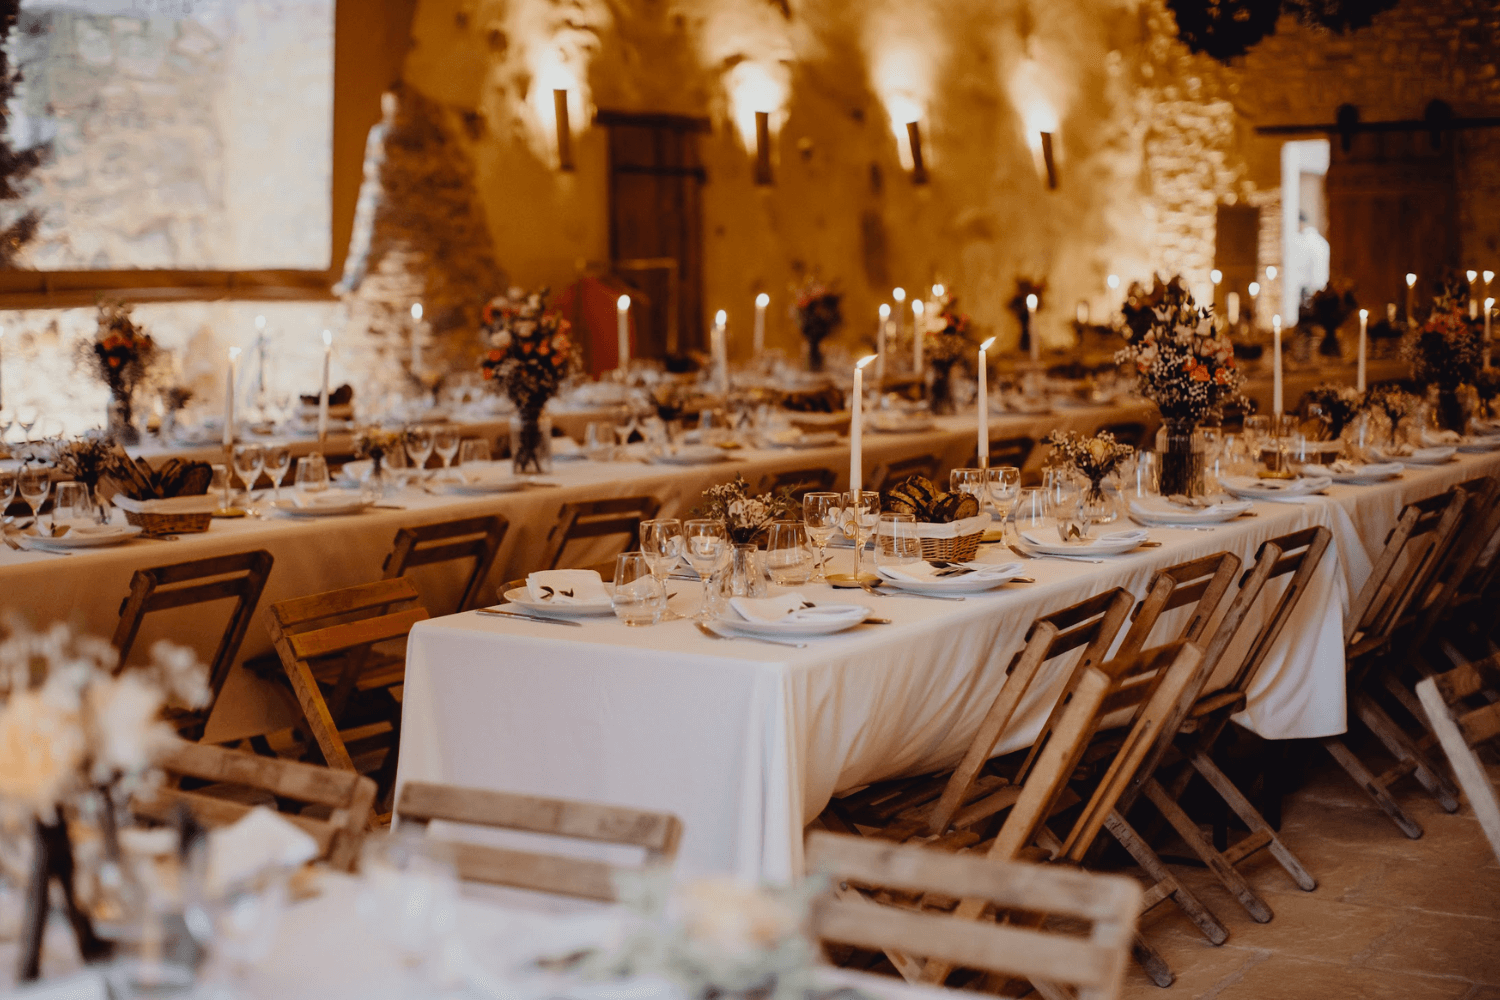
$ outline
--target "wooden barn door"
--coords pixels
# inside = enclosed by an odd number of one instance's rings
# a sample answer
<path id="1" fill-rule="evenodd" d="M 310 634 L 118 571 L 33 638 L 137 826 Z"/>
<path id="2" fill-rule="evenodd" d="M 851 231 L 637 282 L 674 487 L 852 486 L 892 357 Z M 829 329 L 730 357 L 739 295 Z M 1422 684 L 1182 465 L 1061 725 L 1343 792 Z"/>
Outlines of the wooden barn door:
<path id="1" fill-rule="evenodd" d="M 1427 130 L 1357 133 L 1346 151 L 1338 135 L 1332 135 L 1330 164 L 1326 182 L 1329 221 L 1330 275 L 1355 281 L 1355 294 L 1373 317 L 1384 317 L 1385 303 L 1392 302 L 1403 310 L 1406 292 L 1405 275 L 1414 271 L 1419 277 L 1415 298 L 1420 310 L 1431 298 L 1434 279 L 1458 266 L 1460 252 L 1454 159 L 1455 132 L 1439 133 L 1436 146 Z"/>
<path id="2" fill-rule="evenodd" d="M 609 195 L 611 256 L 615 273 L 642 293 L 647 300 L 637 319 L 637 350 L 641 357 L 658 358 L 704 346 L 705 341 L 702 307 L 702 221 L 700 187 L 707 177 L 698 159 L 697 134 L 708 127 L 706 120 L 668 115 L 647 115 L 600 111 L 597 121 L 609 128 Z"/>

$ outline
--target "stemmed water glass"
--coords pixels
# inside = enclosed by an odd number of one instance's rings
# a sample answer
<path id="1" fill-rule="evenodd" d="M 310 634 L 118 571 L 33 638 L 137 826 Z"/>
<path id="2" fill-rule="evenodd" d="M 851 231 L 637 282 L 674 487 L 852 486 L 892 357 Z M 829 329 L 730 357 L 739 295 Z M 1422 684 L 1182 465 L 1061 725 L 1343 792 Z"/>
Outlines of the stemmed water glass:
<path id="1" fill-rule="evenodd" d="M 16 425 L 22 429 L 23 433 L 22 443 L 30 443 L 32 431 L 40 419 L 40 410 L 34 406 L 20 407 L 16 414 Z"/>
<path id="2" fill-rule="evenodd" d="M 676 566 L 683 554 L 684 543 L 682 522 L 674 518 L 642 520 L 640 527 L 640 543 L 653 575 L 662 586 L 664 594 L 669 573 Z M 666 608 L 661 617 L 663 621 L 679 619 L 683 616 Z"/>
<path id="3" fill-rule="evenodd" d="M 266 459 L 264 450 L 259 444 L 236 444 L 233 450 L 233 460 L 234 472 L 238 474 L 244 484 L 247 501 L 252 500 L 251 495 L 265 467 Z"/>
<path id="4" fill-rule="evenodd" d="M 0 521 L 3 521 L 7 510 L 16 497 L 18 474 L 16 469 L 0 469 Z"/>
<path id="5" fill-rule="evenodd" d="M 865 544 L 873 534 L 878 524 L 880 512 L 880 493 L 873 491 L 843 493 L 844 521 L 844 532 L 854 540 L 855 554 L 853 580 L 857 583 L 862 582 L 862 557 Z"/>
<path id="6" fill-rule="evenodd" d="M 1019 494 L 1021 478 L 1021 470 L 1016 466 L 995 466 L 985 470 L 985 484 L 989 499 L 996 509 L 1000 520 L 1004 522 Z"/>
<path id="7" fill-rule="evenodd" d="M 17 492 L 30 509 L 33 525 L 39 518 L 39 513 L 49 494 L 51 487 L 51 472 L 48 468 L 26 465 L 17 474 Z"/>
<path id="8" fill-rule="evenodd" d="M 457 427 L 450 424 L 438 427 L 433 434 L 433 449 L 443 462 L 444 479 L 460 446 L 461 434 Z"/>
<path id="9" fill-rule="evenodd" d="M 274 499 L 280 501 L 280 488 L 290 467 L 291 461 L 291 449 L 286 446 L 271 446 L 264 449 L 265 459 L 265 468 L 272 481 Z"/>
<path id="10" fill-rule="evenodd" d="M 813 582 L 826 582 L 827 578 L 825 567 L 827 546 L 840 526 L 839 518 L 841 495 L 833 492 L 809 492 L 803 496 L 803 519 L 808 536 L 818 550 L 818 559 L 813 578 Z"/>
<path id="11" fill-rule="evenodd" d="M 1245 417 L 1243 424 L 1243 438 L 1248 447 L 1252 464 L 1258 467 L 1262 462 L 1262 449 L 1271 443 L 1272 421 L 1269 415 L 1258 414 Z"/>
<path id="12" fill-rule="evenodd" d="M 434 444 L 434 435 L 431 427 L 416 425 L 406 429 L 404 436 L 405 449 L 411 461 L 411 466 L 415 471 L 415 478 L 419 481 L 423 478 L 425 465 L 433 450 Z"/>
<path id="13" fill-rule="evenodd" d="M 717 585 L 716 573 L 727 563 L 731 550 L 727 525 L 720 519 L 689 519 L 683 525 L 683 534 L 686 558 L 702 580 L 702 601 L 694 617 L 700 621 L 707 621 L 713 616 L 713 609 L 710 598 L 711 592 Z"/>

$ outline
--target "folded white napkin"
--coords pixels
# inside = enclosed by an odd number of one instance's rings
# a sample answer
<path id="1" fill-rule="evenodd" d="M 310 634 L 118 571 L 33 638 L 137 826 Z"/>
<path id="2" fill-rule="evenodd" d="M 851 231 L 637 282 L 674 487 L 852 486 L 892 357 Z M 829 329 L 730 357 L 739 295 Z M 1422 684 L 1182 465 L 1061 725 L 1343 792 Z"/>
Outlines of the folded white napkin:
<path id="1" fill-rule="evenodd" d="M 1455 445 L 1461 442 L 1461 436 L 1455 431 L 1444 429 L 1433 431 L 1424 428 L 1421 433 L 1421 442 L 1427 446 Z"/>
<path id="2" fill-rule="evenodd" d="M 951 568 L 937 567 L 926 561 L 919 561 L 899 566 L 883 565 L 879 567 L 879 574 L 893 580 L 917 583 L 929 583 L 956 580 L 981 580 L 1008 579 L 1022 573 L 1022 564 L 1014 562 L 1000 564 L 972 562 L 960 564 L 972 572 L 961 574 L 954 574 Z"/>
<path id="3" fill-rule="evenodd" d="M 564 436 L 556 436 L 551 439 L 551 449 L 554 457 L 566 457 L 581 454 L 582 446 L 570 437 Z"/>
<path id="4" fill-rule="evenodd" d="M 219 896 L 226 889 L 252 878 L 271 867 L 295 868 L 317 857 L 318 843 L 307 833 L 272 810 L 257 806 L 232 825 L 212 830 L 208 836 L 207 892 L 211 898 Z"/>
<path id="5" fill-rule="evenodd" d="M 1161 518 L 1177 516 L 1196 519 L 1204 517 L 1243 513 L 1254 505 L 1249 501 L 1232 499 L 1226 497 L 1207 500 L 1196 498 L 1202 502 L 1191 505 L 1180 504 L 1169 498 L 1142 497 L 1133 499 L 1128 503 L 1132 513 Z"/>
<path id="6" fill-rule="evenodd" d="M 534 602 L 560 605 L 591 604 L 610 601 L 610 597 L 597 570 L 543 570 L 532 573 L 527 577 L 526 585 L 530 596 Z"/>
<path id="7" fill-rule="evenodd" d="M 1339 460 L 1327 466 L 1313 464 L 1303 465 L 1300 469 L 1305 476 L 1330 476 L 1334 475 L 1357 476 L 1374 478 L 1399 474 L 1404 470 L 1404 466 L 1399 462 L 1385 463 L 1359 464 L 1343 460 Z"/>
<path id="8" fill-rule="evenodd" d="M 1130 541 L 1137 543 L 1147 540 L 1149 536 L 1149 531 L 1138 529 L 1131 529 L 1106 533 L 1076 544 L 1070 543 L 1070 547 L 1083 549 L 1101 546 L 1114 546 Z M 1029 543 L 1038 547 L 1053 547 L 1060 544 L 1054 532 L 1050 536 L 1023 530 L 1020 535 Z"/>
<path id="9" fill-rule="evenodd" d="M 788 622 L 808 622 L 843 617 L 867 611 L 863 606 L 850 604 L 828 604 L 814 605 L 798 592 L 767 598 L 734 597 L 729 601 L 730 605 L 744 620 L 767 623 Z"/>

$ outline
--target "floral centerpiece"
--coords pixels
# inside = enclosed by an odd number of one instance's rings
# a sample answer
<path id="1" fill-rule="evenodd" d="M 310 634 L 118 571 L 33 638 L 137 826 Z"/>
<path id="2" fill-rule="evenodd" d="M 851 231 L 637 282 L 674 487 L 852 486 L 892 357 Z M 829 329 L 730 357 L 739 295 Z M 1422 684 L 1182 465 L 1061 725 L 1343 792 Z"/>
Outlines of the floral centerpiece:
<path id="1" fill-rule="evenodd" d="M 933 413 L 940 414 L 953 413 L 955 408 L 952 386 L 952 374 L 956 365 L 967 363 L 973 353 L 970 335 L 971 321 L 967 315 L 957 311 L 955 296 L 947 295 L 931 309 L 924 313 L 917 335 L 923 337 L 923 357 L 931 372 L 929 391 L 930 407 Z"/>
<path id="2" fill-rule="evenodd" d="M 372 465 L 365 484 L 374 486 L 383 496 L 388 485 L 386 476 L 388 464 L 395 464 L 390 461 L 393 456 L 406 456 L 403 435 L 399 430 L 388 430 L 372 425 L 361 429 L 355 436 L 353 443 L 355 455 L 371 459 Z"/>
<path id="3" fill-rule="evenodd" d="M 580 368 L 578 353 L 571 334 L 571 322 L 547 308 L 548 289 L 527 294 L 513 287 L 507 295 L 496 297 L 484 307 L 481 320 L 490 346 L 482 362 L 482 375 L 509 398 L 518 410 L 511 437 L 512 461 L 516 473 L 540 473 L 550 468 L 550 427 L 543 427 L 543 408 L 557 394 L 565 380 Z"/>
<path id="4" fill-rule="evenodd" d="M 1401 422 L 1415 412 L 1419 402 L 1418 397 L 1395 384 L 1386 383 L 1372 386 L 1366 394 L 1364 404 L 1365 409 L 1386 419 L 1389 430 L 1389 443 L 1393 453 L 1398 443 Z"/>
<path id="5" fill-rule="evenodd" d="M 1330 280 L 1327 286 L 1313 293 L 1299 312 L 1299 325 L 1305 323 L 1321 327 L 1324 333 L 1318 351 L 1325 356 L 1340 357 L 1341 350 L 1337 337 L 1337 332 L 1358 307 L 1358 302 L 1352 291 L 1352 286 L 1348 282 Z"/>
<path id="6" fill-rule="evenodd" d="M 119 652 L 105 640 L 77 634 L 63 623 L 40 633 L 11 625 L 0 644 L 0 812 L 9 822 L 24 821 L 32 826 L 35 855 L 18 977 L 23 981 L 37 978 L 50 881 L 57 880 L 84 958 L 96 958 L 108 951 L 73 896 L 73 853 L 67 825 L 76 816 L 97 824 L 103 835 L 106 861 L 119 871 L 118 819 L 132 795 L 155 780 L 154 764 L 179 742 L 174 730 L 161 719 L 164 708 L 200 708 L 210 700 L 204 669 L 191 650 L 158 641 L 150 650 L 150 663 L 118 672 Z"/>
<path id="7" fill-rule="evenodd" d="M 1316 421 L 1318 426 L 1305 426 L 1304 430 L 1310 438 L 1316 434 L 1318 439 L 1329 440 L 1339 439 L 1345 429 L 1364 406 L 1364 394 L 1350 386 L 1335 386 L 1325 383 L 1307 392 L 1304 398 L 1307 408 L 1308 425 Z"/>
<path id="8" fill-rule="evenodd" d="M 794 293 L 792 314 L 807 344 L 809 369 L 820 373 L 823 369 L 822 341 L 837 330 L 843 321 L 841 310 L 842 293 L 831 286 L 810 277 Z"/>
<path id="9" fill-rule="evenodd" d="M 98 308 L 96 337 L 79 346 L 80 363 L 107 386 L 111 394 L 109 425 L 112 435 L 125 444 L 139 443 L 139 431 L 134 424 L 134 392 L 147 378 L 160 353 L 153 339 L 132 320 L 131 307 L 118 302 L 102 301 Z"/>
<path id="10" fill-rule="evenodd" d="M 752 495 L 747 481 L 738 473 L 732 482 L 708 488 L 702 495 L 701 502 L 694 512 L 697 516 L 722 520 L 727 525 L 732 542 L 737 545 L 749 545 L 759 543 L 773 521 L 792 518 L 798 510 L 798 502 L 791 497 L 791 487 L 783 487 L 772 493 Z"/>
<path id="11" fill-rule="evenodd" d="M 1163 494 L 1200 495 L 1203 490 L 1202 446 L 1195 445 L 1195 426 L 1210 415 L 1219 415 L 1226 403 L 1239 399 L 1243 376 L 1236 366 L 1231 342 L 1214 324 L 1210 310 L 1198 308 L 1178 277 L 1163 284 L 1158 278 L 1151 292 L 1152 318 L 1142 333 L 1114 355 L 1117 363 L 1129 365 L 1136 378 L 1136 391 L 1157 404 L 1164 421 L 1159 483 Z"/>
<path id="12" fill-rule="evenodd" d="M 111 473 L 121 460 L 130 461 L 112 439 L 95 431 L 73 439 L 58 439 L 50 443 L 51 457 L 54 465 L 71 480 L 84 484 L 100 521 L 107 519 L 107 511 L 98 500 L 97 489 L 102 479 Z"/>
<path id="13" fill-rule="evenodd" d="M 1047 465 L 1071 470 L 1088 481 L 1083 500 L 1088 518 L 1095 523 L 1108 523 L 1117 520 L 1121 513 L 1117 498 L 1106 489 L 1103 481 L 1118 470 L 1120 464 L 1133 457 L 1135 450 L 1132 446 L 1118 442 L 1112 432 L 1102 431 L 1091 437 L 1075 431 L 1054 430 L 1042 440 L 1053 447 Z"/>
<path id="14" fill-rule="evenodd" d="M 1411 379 L 1436 391 L 1439 416 L 1445 428 L 1462 433 L 1465 423 L 1463 409 L 1458 397 L 1459 386 L 1474 385 L 1483 366 L 1483 344 L 1482 327 L 1468 318 L 1462 290 L 1456 285 L 1447 285 L 1440 289 L 1428 318 L 1402 342 L 1402 355 L 1410 363 Z"/>

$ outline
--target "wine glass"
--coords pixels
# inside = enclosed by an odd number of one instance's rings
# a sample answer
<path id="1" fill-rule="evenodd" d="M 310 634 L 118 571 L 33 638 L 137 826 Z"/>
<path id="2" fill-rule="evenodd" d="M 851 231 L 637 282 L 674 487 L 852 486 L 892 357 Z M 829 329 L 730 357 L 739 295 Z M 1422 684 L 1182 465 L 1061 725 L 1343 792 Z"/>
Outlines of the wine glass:
<path id="1" fill-rule="evenodd" d="M 999 520 L 1004 521 L 1008 515 L 1019 493 L 1021 478 L 1021 469 L 1013 466 L 995 466 L 985 470 L 985 483 L 989 499 L 995 507 Z"/>
<path id="2" fill-rule="evenodd" d="M 7 510 L 16 497 L 18 474 L 17 470 L 0 468 L 0 520 L 4 520 Z"/>
<path id="3" fill-rule="evenodd" d="M 1016 534 L 1018 541 L 1022 541 L 1022 532 L 1038 532 L 1045 526 L 1048 514 L 1048 506 L 1043 488 L 1031 487 L 1021 489 L 1011 512 L 1009 522 Z"/>
<path id="4" fill-rule="evenodd" d="M 16 425 L 20 427 L 23 432 L 22 443 L 31 441 L 31 433 L 41 416 L 39 408 L 35 406 L 22 406 L 16 412 Z"/>
<path id="5" fill-rule="evenodd" d="M 658 624 L 666 608 L 666 593 L 663 584 L 656 576 L 652 560 L 643 551 L 621 553 L 617 558 L 612 595 L 612 608 L 617 618 L 630 628 Z"/>
<path id="6" fill-rule="evenodd" d="M 640 527 L 640 538 L 641 548 L 658 582 L 665 588 L 668 576 L 683 555 L 683 530 L 681 521 L 674 518 L 642 520 Z M 684 617 L 665 607 L 660 620 L 676 620 Z"/>
<path id="7" fill-rule="evenodd" d="M 1064 542 L 1072 540 L 1086 541 L 1091 532 L 1091 521 L 1084 511 L 1084 495 L 1083 484 L 1080 477 L 1062 477 L 1056 484 L 1050 496 L 1052 508 L 1051 512 L 1059 538 Z"/>
<path id="8" fill-rule="evenodd" d="M 772 580 L 781 586 L 794 586 L 808 582 L 812 571 L 812 557 L 807 545 L 807 533 L 802 521 L 780 520 L 772 523 L 769 528 L 766 564 Z"/>
<path id="9" fill-rule="evenodd" d="M 70 526 L 92 522 L 92 510 L 87 489 L 83 483 L 71 481 L 57 483 L 54 490 L 51 518 L 53 532 L 55 536 L 60 523 Z"/>
<path id="10" fill-rule="evenodd" d="M 861 580 L 863 548 L 877 526 L 880 513 L 880 494 L 873 491 L 861 491 L 857 493 L 852 492 L 843 495 L 844 527 L 845 534 L 853 539 L 855 547 L 854 578 L 856 582 Z"/>
<path id="11" fill-rule="evenodd" d="M 31 510 L 31 523 L 35 523 L 39 517 L 40 508 L 45 503 L 51 488 L 51 471 L 45 467 L 25 465 L 18 473 L 17 490 L 21 498 Z"/>
<path id="12" fill-rule="evenodd" d="M 920 562 L 922 558 L 921 541 L 916 532 L 915 514 L 889 512 L 879 514 L 876 539 L 875 560 L 877 566 L 898 569 Z"/>
<path id="13" fill-rule="evenodd" d="M 329 473 L 326 460 L 321 453 L 314 452 L 299 458 L 294 476 L 294 488 L 301 498 L 327 490 L 329 486 Z"/>
<path id="14" fill-rule="evenodd" d="M 613 423 L 605 421 L 591 421 L 586 425 L 583 451 L 585 456 L 589 461 L 602 462 L 610 461 L 614 454 L 616 430 Z"/>
<path id="15" fill-rule="evenodd" d="M 965 493 L 975 496 L 980 502 L 982 507 L 985 501 L 984 491 L 985 475 L 985 470 L 978 468 L 955 468 L 950 471 L 949 491 L 956 493 Z"/>
<path id="16" fill-rule="evenodd" d="M 266 459 L 264 449 L 258 444 L 249 443 L 235 445 L 232 452 L 234 470 L 244 484 L 246 495 L 248 499 L 265 467 Z"/>
<path id="17" fill-rule="evenodd" d="M 1272 430 L 1272 421 L 1270 415 L 1256 414 L 1245 417 L 1243 425 L 1243 436 L 1249 451 L 1252 462 L 1257 466 L 1262 462 L 1262 449 L 1266 447 L 1270 441 Z"/>
<path id="18" fill-rule="evenodd" d="M 280 487 L 283 483 L 291 463 L 291 449 L 286 446 L 270 446 L 265 449 L 265 464 L 266 470 L 270 475 L 272 482 L 274 498 L 280 500 Z"/>
<path id="19" fill-rule="evenodd" d="M 425 465 L 433 451 L 434 439 L 432 428 L 422 425 L 416 425 L 406 429 L 404 436 L 405 450 L 411 461 L 411 468 L 415 470 L 415 478 L 419 480 L 423 478 Z"/>
<path id="20" fill-rule="evenodd" d="M 456 426 L 449 424 L 438 426 L 433 435 L 433 449 L 442 461 L 445 472 L 449 469 L 455 456 L 459 450 L 461 438 L 460 431 Z"/>
<path id="21" fill-rule="evenodd" d="M 813 582 L 826 582 L 826 549 L 834 534 L 840 528 L 839 515 L 841 495 L 833 492 L 809 492 L 803 496 L 803 519 L 806 531 L 818 551 L 818 559 L 813 578 Z"/>
<path id="22" fill-rule="evenodd" d="M 700 577 L 703 585 L 701 605 L 694 617 L 701 621 L 707 621 L 713 614 L 710 598 L 711 591 L 717 584 L 717 579 L 712 579 L 727 561 L 731 550 L 727 525 L 722 520 L 702 518 L 685 521 L 683 536 L 687 560 Z"/>

